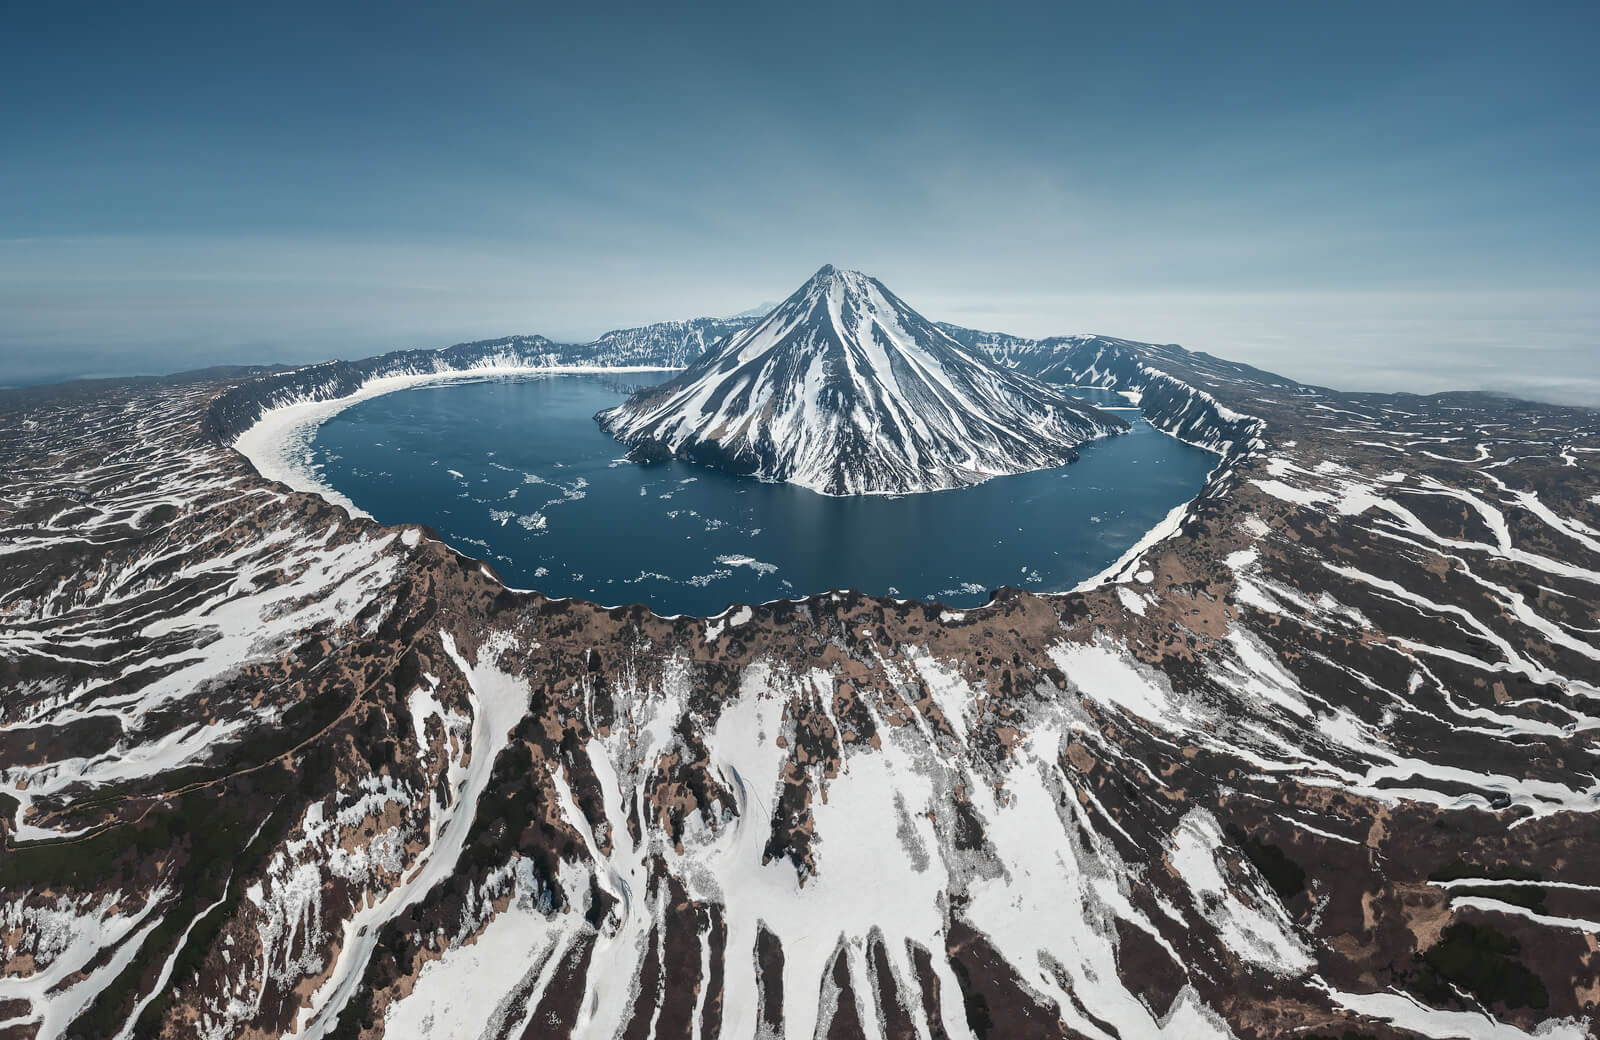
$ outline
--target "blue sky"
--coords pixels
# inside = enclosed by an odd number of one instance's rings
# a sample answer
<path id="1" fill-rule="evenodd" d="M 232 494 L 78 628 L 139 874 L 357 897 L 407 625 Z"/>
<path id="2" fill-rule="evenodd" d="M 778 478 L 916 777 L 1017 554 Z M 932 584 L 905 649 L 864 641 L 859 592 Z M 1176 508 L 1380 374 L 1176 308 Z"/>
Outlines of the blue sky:
<path id="1" fill-rule="evenodd" d="M 779 5 L 774 6 L 57 4 L 15 5 L 0 43 L 0 382 L 180 368 L 231 360 L 308 360 L 526 331 L 568 340 L 660 318 L 732 312 L 785 294 L 825 261 L 873 272 L 929 316 L 1029 334 L 1097 331 L 1183 343 L 1329 383 L 1425 390 L 1477 385 L 1600 403 L 1600 118 L 1600 4 L 1415 4 Z"/>

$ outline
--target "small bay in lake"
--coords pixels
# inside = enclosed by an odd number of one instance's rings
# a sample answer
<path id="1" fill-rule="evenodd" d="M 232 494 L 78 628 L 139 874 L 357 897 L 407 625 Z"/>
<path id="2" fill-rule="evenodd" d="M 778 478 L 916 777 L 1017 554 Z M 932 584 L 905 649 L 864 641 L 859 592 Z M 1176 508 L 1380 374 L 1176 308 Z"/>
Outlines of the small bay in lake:
<path id="1" fill-rule="evenodd" d="M 312 463 L 324 480 L 383 523 L 425 523 L 458 550 L 491 563 L 509 585 L 613 605 L 642 601 L 660 613 L 715 614 L 733 602 L 756 602 L 842 589 L 978 606 L 1002 584 L 1043 592 L 1067 590 L 1113 562 L 1171 510 L 1198 493 L 1217 457 L 1158 432 L 1129 409 L 1117 412 L 1134 423 L 1132 433 L 1084 445 L 1078 462 L 1061 468 L 993 479 L 973 488 L 905 496 L 826 497 L 792 485 L 759 482 L 680 462 L 643 466 L 622 459 L 623 449 L 591 419 L 641 385 L 640 376 L 566 374 L 423 386 L 362 401 L 324 422 L 312 441 Z M 1072 391 L 1104 407 L 1122 404 L 1122 398 L 1104 391 Z"/>

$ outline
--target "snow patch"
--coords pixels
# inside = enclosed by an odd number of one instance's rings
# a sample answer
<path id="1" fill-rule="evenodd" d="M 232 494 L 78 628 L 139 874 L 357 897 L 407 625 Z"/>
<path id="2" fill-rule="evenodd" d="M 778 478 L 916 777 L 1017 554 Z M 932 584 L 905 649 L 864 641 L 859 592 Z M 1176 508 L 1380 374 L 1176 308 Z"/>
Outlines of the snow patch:
<path id="1" fill-rule="evenodd" d="M 262 477 L 286 485 L 295 491 L 315 494 L 355 516 L 371 517 L 328 483 L 314 463 L 314 440 L 323 423 L 356 403 L 402 390 L 428 385 L 511 377 L 528 377 L 564 374 L 591 374 L 675 371 L 661 366 L 612 366 L 572 365 L 532 366 L 488 363 L 474 368 L 423 372 L 369 379 L 353 393 L 329 400 L 302 398 L 271 408 L 234 440 L 233 447 L 244 455 Z"/>

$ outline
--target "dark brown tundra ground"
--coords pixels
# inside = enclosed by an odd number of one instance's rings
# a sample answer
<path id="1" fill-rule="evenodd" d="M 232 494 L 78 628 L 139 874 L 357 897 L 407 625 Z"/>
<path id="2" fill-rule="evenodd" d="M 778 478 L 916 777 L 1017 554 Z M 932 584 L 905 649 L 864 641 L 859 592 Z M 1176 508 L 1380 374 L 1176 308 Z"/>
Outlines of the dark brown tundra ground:
<path id="1" fill-rule="evenodd" d="M 419 527 L 386 528 L 262 479 L 225 441 L 274 400 L 258 377 L 232 374 L 10 394 L 0 410 L 0 1036 L 918 1037 L 1592 1037 L 1600 1001 L 1600 435 L 1595 414 L 1475 395 L 1373 396 L 1323 391 L 1175 348 L 1083 338 L 984 347 L 1044 377 L 1137 391 L 1156 425 L 1219 451 L 1218 470 L 1179 524 L 1090 589 L 1046 598 L 1007 589 L 976 611 L 848 594 L 738 608 L 708 622 L 517 593 Z"/>

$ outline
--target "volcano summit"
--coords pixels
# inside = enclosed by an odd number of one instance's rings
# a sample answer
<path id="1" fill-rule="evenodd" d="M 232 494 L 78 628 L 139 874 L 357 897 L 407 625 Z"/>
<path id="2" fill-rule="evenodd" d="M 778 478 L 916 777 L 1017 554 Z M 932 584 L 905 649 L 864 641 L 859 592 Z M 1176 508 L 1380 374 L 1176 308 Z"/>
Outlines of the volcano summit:
<path id="1" fill-rule="evenodd" d="M 595 418 L 640 461 L 678 458 L 768 480 L 792 482 L 828 495 L 922 492 L 968 486 L 998 476 L 1058 466 L 1076 459 L 1078 444 L 1127 430 L 1127 424 L 1029 377 L 978 358 L 870 276 L 826 266 L 761 321 L 724 339 L 675 379 L 640 392 Z"/>

